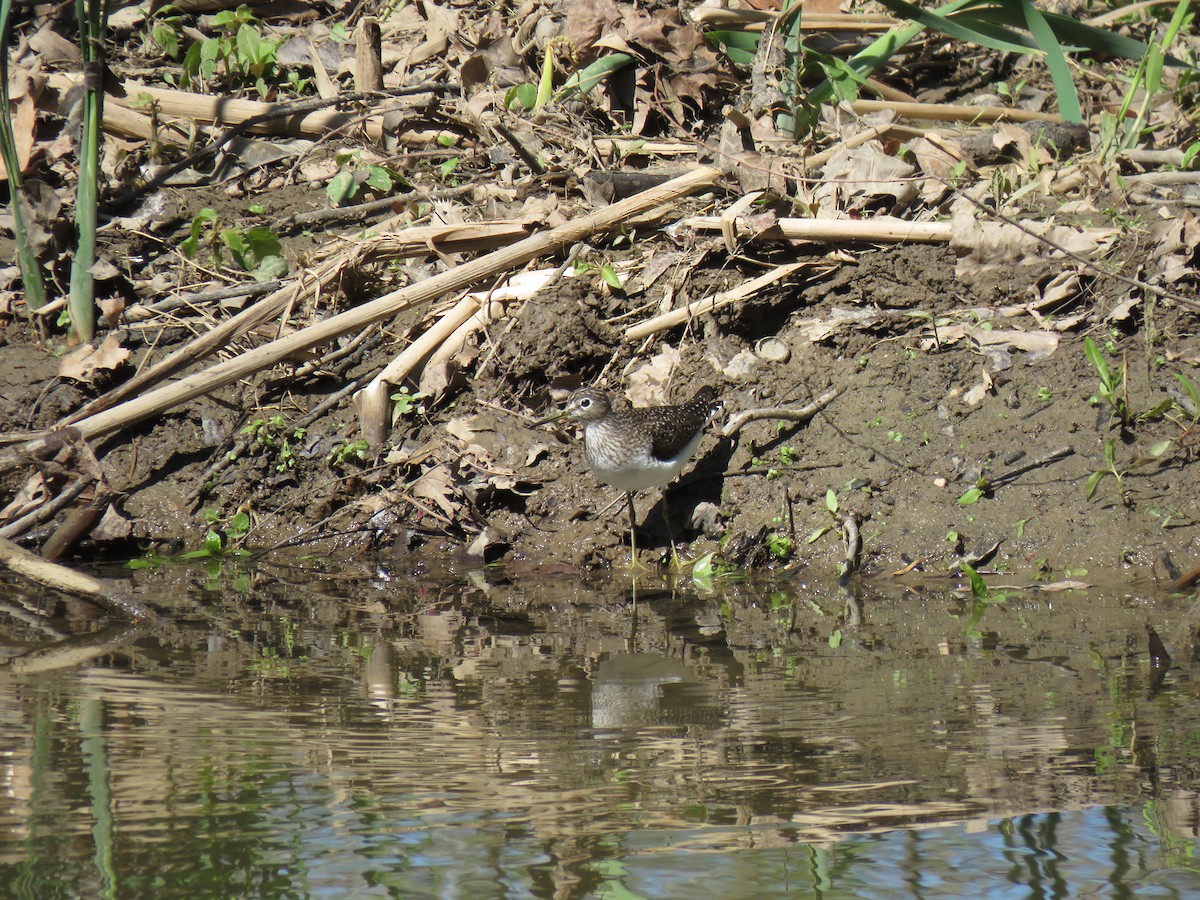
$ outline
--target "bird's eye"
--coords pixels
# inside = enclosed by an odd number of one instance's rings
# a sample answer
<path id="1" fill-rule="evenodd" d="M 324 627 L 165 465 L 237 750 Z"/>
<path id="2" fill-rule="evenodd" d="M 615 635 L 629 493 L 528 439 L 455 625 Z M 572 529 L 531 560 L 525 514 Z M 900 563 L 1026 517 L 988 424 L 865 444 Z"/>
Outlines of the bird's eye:
<path id="1" fill-rule="evenodd" d="M 589 398 L 583 398 L 579 401 L 579 405 L 581 409 L 586 409 L 590 407 L 593 401 Z"/>

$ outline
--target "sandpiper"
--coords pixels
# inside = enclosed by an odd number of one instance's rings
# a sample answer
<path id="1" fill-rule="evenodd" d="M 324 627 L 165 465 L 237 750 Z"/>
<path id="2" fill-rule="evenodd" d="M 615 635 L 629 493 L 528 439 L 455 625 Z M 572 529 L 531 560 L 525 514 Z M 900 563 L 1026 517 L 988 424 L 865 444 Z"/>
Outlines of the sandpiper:
<path id="1" fill-rule="evenodd" d="M 676 405 L 614 410 L 609 395 L 592 387 L 575 391 L 562 411 L 533 423 L 535 427 L 568 415 L 584 424 L 585 453 L 590 469 L 600 480 L 625 492 L 629 506 L 632 561 L 636 564 L 636 517 L 633 500 L 633 492 L 656 486 L 665 486 L 679 474 L 697 448 L 706 427 L 723 408 L 712 385 L 701 386 L 690 401 Z M 673 555 L 678 564 L 678 559 L 668 517 L 664 492 L 664 514 Z"/>

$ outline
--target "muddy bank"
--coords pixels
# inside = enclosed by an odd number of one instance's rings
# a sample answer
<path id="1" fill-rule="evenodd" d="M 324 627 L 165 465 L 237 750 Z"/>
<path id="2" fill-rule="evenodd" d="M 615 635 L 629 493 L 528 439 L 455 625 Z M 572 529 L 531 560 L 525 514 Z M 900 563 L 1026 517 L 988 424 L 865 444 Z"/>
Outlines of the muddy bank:
<path id="1" fill-rule="evenodd" d="M 955 277 L 955 252 L 946 247 L 913 246 L 861 252 L 829 276 L 800 279 L 635 345 L 620 339 L 620 329 L 649 297 L 608 291 L 599 276 L 573 278 L 543 290 L 485 335 L 486 364 L 433 399 L 411 402 L 378 450 L 362 449 L 349 396 L 311 415 L 332 393 L 379 370 L 397 350 L 393 333 L 366 344 L 339 373 L 284 371 L 221 391 L 99 443 L 95 454 L 115 497 L 108 520 L 77 552 L 174 553 L 199 547 L 211 531 L 231 545 L 259 548 L 296 540 L 341 553 L 373 548 L 416 565 L 429 553 L 504 564 L 517 572 L 589 569 L 628 561 L 628 531 L 623 499 L 588 473 L 575 427 L 528 427 L 575 385 L 597 384 L 645 399 L 682 397 L 702 382 L 718 387 L 729 417 L 756 407 L 800 406 L 833 389 L 838 396 L 807 425 L 759 420 L 726 438 L 717 424 L 670 495 L 674 532 L 691 559 L 710 553 L 736 567 L 793 567 L 818 578 L 837 574 L 848 520 L 854 520 L 862 539 L 861 570 L 880 574 L 915 566 L 941 572 L 963 558 L 1043 580 L 1122 572 L 1164 580 L 1191 566 L 1196 550 L 1193 417 L 1166 402 L 1192 368 L 1194 316 L 1167 303 L 1155 305 L 1152 331 L 1138 318 L 1104 321 L 1124 298 L 1120 283 L 1099 278 L 1054 316 L 1077 318 L 1071 330 L 1058 332 L 1039 310 L 1013 316 L 1011 309 L 1063 267 L 1058 263 L 1007 267 L 973 279 Z M 48 427 L 105 387 L 57 379 L 59 361 L 16 320 L 5 327 L 3 428 Z M 660 491 L 646 491 L 638 504 L 642 561 L 652 566 L 668 552 Z M 1088 334 L 1127 383 L 1120 389 L 1131 423 L 1122 427 L 1083 348 Z M 737 285 L 756 271 L 718 258 L 694 274 L 693 295 Z M 29 471 L 15 468 L 4 481 L 10 499 L 31 481 Z M 788 248 L 770 261 L 805 259 L 803 248 Z"/>

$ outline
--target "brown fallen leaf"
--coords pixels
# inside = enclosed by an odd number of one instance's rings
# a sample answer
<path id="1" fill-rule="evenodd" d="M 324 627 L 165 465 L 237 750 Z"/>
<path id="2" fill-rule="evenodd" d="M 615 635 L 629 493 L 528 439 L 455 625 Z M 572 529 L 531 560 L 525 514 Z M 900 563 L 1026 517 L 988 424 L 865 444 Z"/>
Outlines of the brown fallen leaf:
<path id="1" fill-rule="evenodd" d="M 130 356 L 130 351 L 120 346 L 120 342 L 116 334 L 109 334 L 97 349 L 91 344 L 84 344 L 62 357 L 60 361 L 59 376 L 87 383 L 92 383 L 97 371 L 112 371 L 124 364 Z"/>
<path id="2" fill-rule="evenodd" d="M 452 520 L 457 519 L 461 506 L 456 490 L 454 477 L 447 465 L 436 465 L 428 470 L 411 485 L 410 492 L 414 498 L 428 501 L 434 505 Z"/>
<path id="3" fill-rule="evenodd" d="M 7 88 L 11 110 L 11 122 L 18 163 L 22 172 L 27 172 L 35 141 L 34 131 L 38 112 L 37 102 L 45 78 L 37 78 L 27 69 L 16 66 L 10 68 Z M 8 174 L 2 158 L 0 161 L 0 180 L 7 180 Z"/>
<path id="4" fill-rule="evenodd" d="M 0 522 L 10 522 L 40 506 L 49 499 L 50 494 L 45 475 L 40 472 L 35 472 L 25 483 L 11 502 L 0 511 Z"/>

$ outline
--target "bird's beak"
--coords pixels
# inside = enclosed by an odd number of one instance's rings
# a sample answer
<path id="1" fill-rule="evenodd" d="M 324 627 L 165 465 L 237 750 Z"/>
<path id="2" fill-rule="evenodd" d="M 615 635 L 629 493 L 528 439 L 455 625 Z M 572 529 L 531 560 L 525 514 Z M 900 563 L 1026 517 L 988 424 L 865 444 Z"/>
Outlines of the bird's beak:
<path id="1" fill-rule="evenodd" d="M 561 410 L 549 416 L 537 420 L 532 423 L 530 427 L 533 428 L 539 427 L 561 418 L 566 415 L 566 410 Z"/>

